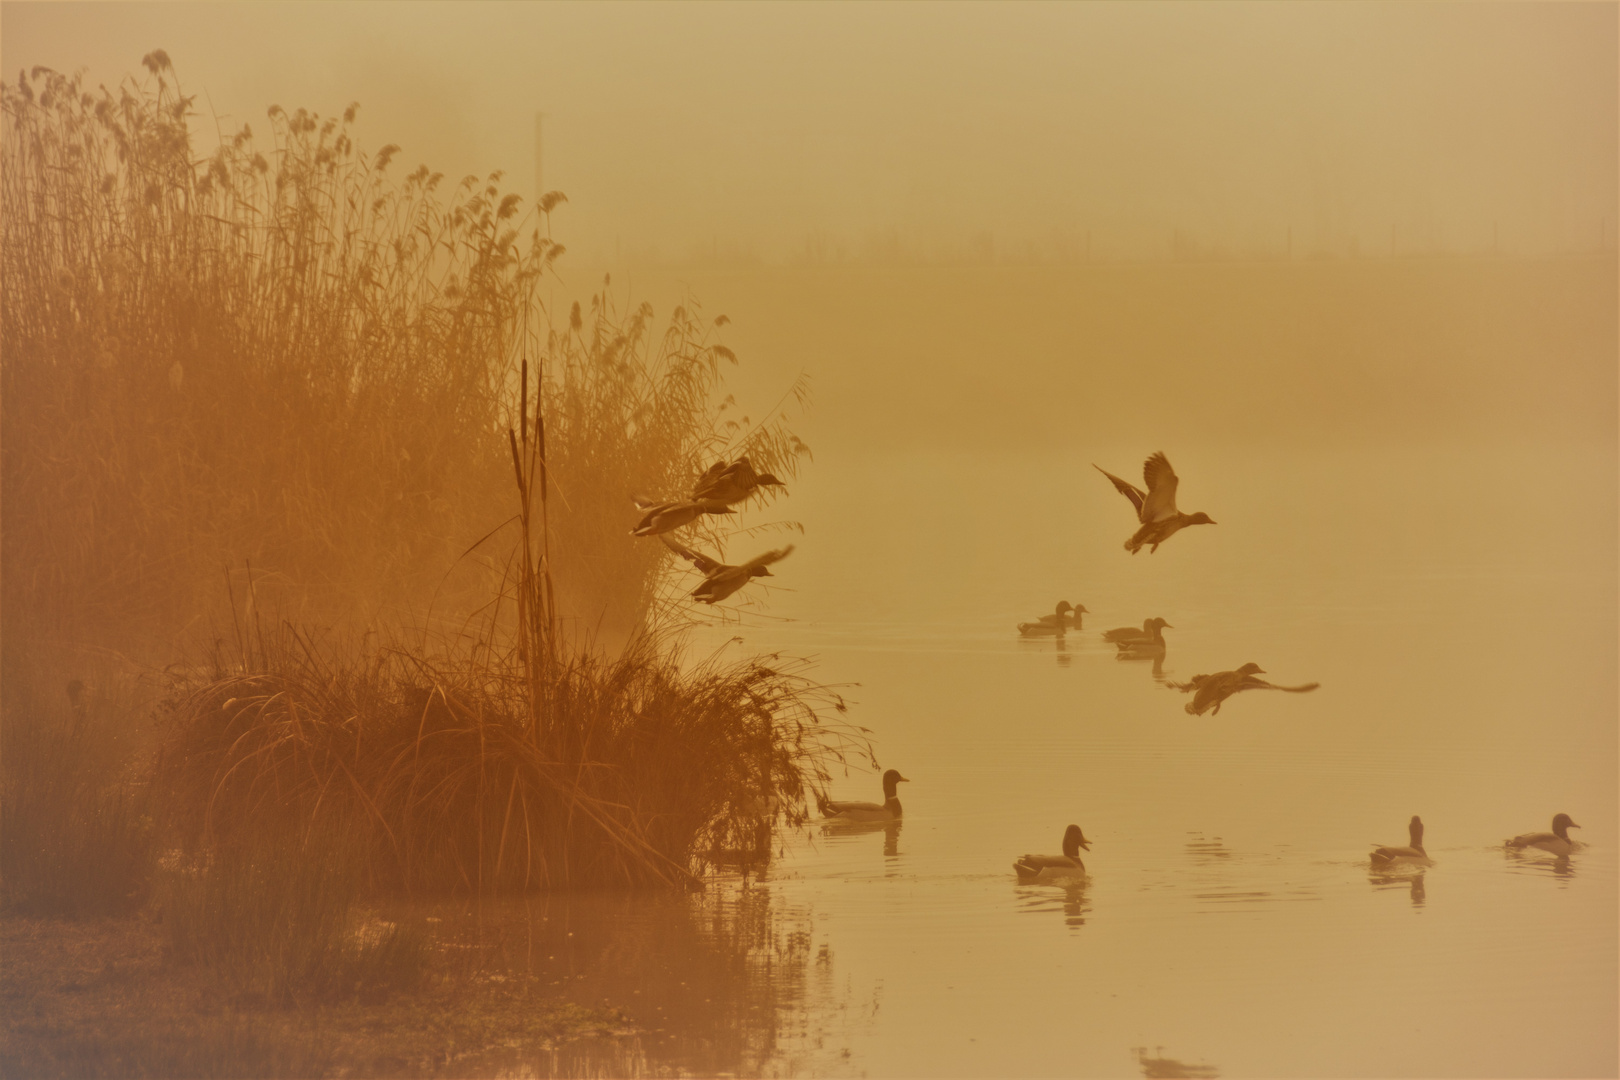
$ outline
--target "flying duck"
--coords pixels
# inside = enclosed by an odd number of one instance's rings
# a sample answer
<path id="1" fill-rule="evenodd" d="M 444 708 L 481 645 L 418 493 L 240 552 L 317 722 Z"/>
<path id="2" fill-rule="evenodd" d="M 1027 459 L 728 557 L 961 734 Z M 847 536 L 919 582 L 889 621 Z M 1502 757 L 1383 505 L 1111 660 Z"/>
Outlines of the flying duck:
<path id="1" fill-rule="evenodd" d="M 896 770 L 890 769 L 883 773 L 882 782 L 885 800 L 882 804 L 866 802 L 828 800 L 818 793 L 818 805 L 824 817 L 831 821 L 854 822 L 883 822 L 899 820 L 903 813 L 896 791 L 898 782 L 910 782 Z"/>
<path id="2" fill-rule="evenodd" d="M 1216 523 L 1202 511 L 1190 515 L 1178 512 L 1175 503 L 1178 479 L 1164 453 L 1158 452 L 1149 457 L 1144 464 L 1144 480 L 1148 487 L 1146 492 L 1094 465 L 1124 495 L 1131 501 L 1137 512 L 1140 527 L 1123 545 L 1133 556 L 1143 545 L 1150 545 L 1150 555 L 1172 535 L 1185 526 Z"/>
<path id="3" fill-rule="evenodd" d="M 705 500 L 653 503 L 637 499 L 636 506 L 645 512 L 643 517 L 631 531 L 632 536 L 649 536 L 664 533 L 689 524 L 702 514 L 730 514 L 735 512 L 721 503 Z"/>
<path id="4" fill-rule="evenodd" d="M 773 475 L 756 473 L 748 458 L 744 457 L 729 466 L 719 461 L 703 474 L 694 488 L 692 495 L 693 500 L 711 501 L 724 505 L 729 505 L 744 501 L 761 486 L 786 486 Z"/>
<path id="5" fill-rule="evenodd" d="M 1089 844 L 1078 825 L 1071 824 L 1067 827 L 1062 841 L 1063 855 L 1025 854 L 1012 864 L 1020 879 L 1025 881 L 1046 880 L 1084 876 L 1086 872 L 1079 855 L 1081 848 L 1089 850 Z"/>
<path id="6" fill-rule="evenodd" d="M 1246 690 L 1266 689 L 1297 693 L 1313 691 L 1319 687 L 1319 682 L 1290 687 L 1274 684 L 1254 677 L 1265 672 L 1257 664 L 1250 662 L 1235 670 L 1195 676 L 1188 683 L 1170 683 L 1172 687 L 1183 692 L 1196 692 L 1193 700 L 1184 706 L 1186 713 L 1199 716 L 1213 708 L 1212 715 L 1218 715 L 1222 703 L 1233 694 Z"/>
<path id="7" fill-rule="evenodd" d="M 1567 814 L 1561 813 L 1552 818 L 1552 833 L 1542 832 L 1521 834 L 1506 841 L 1505 846 L 1512 850 L 1521 850 L 1527 848 L 1534 848 L 1560 856 L 1567 856 L 1572 852 L 1574 845 L 1568 835 L 1568 828 L 1581 828 Z"/>
<path id="8" fill-rule="evenodd" d="M 1164 655 L 1166 644 L 1162 634 L 1163 628 L 1174 628 L 1162 618 L 1152 618 L 1143 625 L 1150 631 L 1145 637 L 1133 637 L 1115 642 L 1118 652 L 1117 659 L 1147 658 Z"/>
<path id="9" fill-rule="evenodd" d="M 1033 622 L 1018 623 L 1019 634 L 1026 636 L 1061 635 L 1068 629 L 1080 630 L 1081 626 L 1081 615 L 1089 611 L 1082 605 L 1071 605 L 1066 601 L 1060 601 L 1057 605 L 1054 614 L 1042 616 Z M 1072 622 L 1068 618 L 1072 612 Z"/>
<path id="10" fill-rule="evenodd" d="M 1419 816 L 1414 815 L 1409 822 L 1409 846 L 1381 846 L 1374 849 L 1370 857 L 1371 864 L 1376 867 L 1385 867 L 1398 864 L 1410 864 L 1433 865 L 1423 846 L 1424 826 Z"/>
<path id="11" fill-rule="evenodd" d="M 675 553 L 691 562 L 705 576 L 704 581 L 690 594 L 694 599 L 711 605 L 730 596 L 756 576 L 774 576 L 768 568 L 769 565 L 784 558 L 794 550 L 793 545 L 763 553 L 743 564 L 735 566 L 723 564 L 675 542 L 666 535 L 661 535 L 659 539 Z"/>

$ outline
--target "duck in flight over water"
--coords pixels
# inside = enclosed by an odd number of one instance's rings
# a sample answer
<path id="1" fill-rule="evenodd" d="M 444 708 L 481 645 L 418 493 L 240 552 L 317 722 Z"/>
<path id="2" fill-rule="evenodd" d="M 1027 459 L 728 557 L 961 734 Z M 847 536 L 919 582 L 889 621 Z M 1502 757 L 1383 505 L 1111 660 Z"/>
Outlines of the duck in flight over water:
<path id="1" fill-rule="evenodd" d="M 644 516 L 631 531 L 631 535 L 641 537 L 661 534 L 688 525 L 702 514 L 731 514 L 736 512 L 721 503 L 704 500 L 695 500 L 658 503 L 637 499 L 636 507 L 644 511 Z"/>
<path id="2" fill-rule="evenodd" d="M 1185 705 L 1185 711 L 1192 715 L 1202 715 L 1205 711 L 1213 709 L 1212 715 L 1218 715 L 1222 703 L 1233 694 L 1246 690 L 1261 689 L 1277 690 L 1292 693 L 1303 693 L 1317 689 L 1320 683 L 1311 683 L 1293 687 L 1274 684 L 1254 677 L 1265 672 L 1256 664 L 1251 662 L 1234 671 L 1196 675 L 1187 683 L 1169 683 L 1172 687 L 1183 692 L 1195 692 L 1194 699 Z"/>
<path id="3" fill-rule="evenodd" d="M 1123 545 L 1133 556 L 1143 545 L 1150 545 L 1150 555 L 1173 534 L 1186 526 L 1215 523 L 1206 513 L 1198 512 L 1190 515 L 1179 512 L 1174 504 L 1179 481 L 1164 453 L 1156 452 L 1144 463 L 1144 479 L 1147 486 L 1146 492 L 1094 465 L 1124 495 L 1131 501 L 1137 512 L 1140 527 Z"/>
<path id="4" fill-rule="evenodd" d="M 690 549 L 661 534 L 660 539 L 675 553 L 689 561 L 705 576 L 705 580 L 690 594 L 694 599 L 711 605 L 730 596 L 750 581 L 753 577 L 774 576 L 768 568 L 769 565 L 784 558 L 794 550 L 793 545 L 763 553 L 741 565 L 726 565 Z"/>
<path id="5" fill-rule="evenodd" d="M 1567 856 L 1573 851 L 1574 843 L 1568 836 L 1568 828 L 1581 828 L 1567 814 L 1561 813 L 1554 817 L 1552 823 L 1553 833 L 1541 832 L 1521 834 L 1506 841 L 1505 846 L 1511 850 L 1522 850 L 1526 848 L 1534 848 L 1559 856 Z"/>
<path id="6" fill-rule="evenodd" d="M 1083 876 L 1087 872 L 1079 856 L 1081 848 L 1089 850 L 1089 844 L 1078 825 L 1072 824 L 1066 828 L 1062 843 L 1063 855 L 1025 854 L 1012 864 L 1021 880 L 1045 880 Z"/>
<path id="7" fill-rule="evenodd" d="M 1419 816 L 1414 815 L 1409 822 L 1409 846 L 1379 846 L 1371 853 L 1370 860 L 1374 867 L 1385 867 L 1398 864 L 1410 864 L 1433 865 L 1423 846 L 1424 826 Z"/>
<path id="8" fill-rule="evenodd" d="M 824 817 L 830 821 L 853 822 L 881 822 L 898 821 L 902 815 L 902 809 L 897 794 L 897 783 L 910 781 L 896 770 L 890 769 L 883 773 L 882 782 L 885 799 L 884 803 L 829 800 L 818 794 L 818 805 Z"/>

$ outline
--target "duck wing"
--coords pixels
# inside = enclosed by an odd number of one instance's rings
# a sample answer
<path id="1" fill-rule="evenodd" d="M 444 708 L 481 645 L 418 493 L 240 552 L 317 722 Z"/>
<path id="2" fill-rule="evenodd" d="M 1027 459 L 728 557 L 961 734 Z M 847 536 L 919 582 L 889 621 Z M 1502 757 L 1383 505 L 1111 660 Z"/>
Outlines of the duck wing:
<path id="1" fill-rule="evenodd" d="M 1151 638 L 1151 634 L 1139 628 L 1131 627 L 1124 627 L 1108 630 L 1103 633 L 1104 641 L 1117 644 L 1138 640 L 1147 640 Z"/>
<path id="2" fill-rule="evenodd" d="M 1554 834 L 1545 832 L 1519 834 L 1505 842 L 1507 847 L 1517 849 L 1553 842 L 1558 839 Z"/>
<path id="3" fill-rule="evenodd" d="M 794 545 L 790 544 L 784 548 L 765 552 L 742 564 L 740 569 L 750 571 L 770 565 L 788 556 L 794 549 Z"/>
<path id="4" fill-rule="evenodd" d="M 1094 464 L 1095 468 L 1111 481 L 1119 492 L 1130 500 L 1138 514 L 1139 520 L 1147 520 L 1142 518 L 1143 508 L 1147 495 L 1142 491 L 1129 483 Z"/>
<path id="5" fill-rule="evenodd" d="M 1057 869 L 1072 869 L 1080 865 L 1078 861 L 1067 856 L 1057 855 L 1025 854 L 1018 859 L 1016 865 L 1035 871 L 1048 868 Z"/>
<path id="6" fill-rule="evenodd" d="M 695 483 L 692 496 L 694 500 L 702 497 L 703 490 L 714 482 L 726 470 L 726 463 L 722 460 L 715 463 L 706 470 Z"/>
<path id="7" fill-rule="evenodd" d="M 715 560 L 696 552 L 673 540 L 666 534 L 659 534 L 661 539 L 666 546 L 676 554 L 690 562 L 701 572 L 706 576 L 711 576 L 727 567 Z"/>
<path id="8" fill-rule="evenodd" d="M 1294 686 L 1287 686 L 1276 684 L 1249 676 L 1242 684 L 1237 687 L 1238 690 L 1259 689 L 1268 689 L 1294 693 L 1300 693 L 1309 692 L 1319 688 L 1320 684 L 1316 682 Z"/>
<path id="9" fill-rule="evenodd" d="M 1156 452 L 1144 462 L 1144 479 L 1148 488 L 1144 503 L 1140 507 L 1140 518 L 1145 523 L 1164 520 L 1178 516 L 1175 499 L 1179 481 L 1163 452 Z"/>
<path id="10" fill-rule="evenodd" d="M 886 808 L 884 804 L 869 802 L 827 800 L 820 805 L 824 816 L 833 816 L 844 813 L 861 811 L 870 812 L 883 812 Z"/>

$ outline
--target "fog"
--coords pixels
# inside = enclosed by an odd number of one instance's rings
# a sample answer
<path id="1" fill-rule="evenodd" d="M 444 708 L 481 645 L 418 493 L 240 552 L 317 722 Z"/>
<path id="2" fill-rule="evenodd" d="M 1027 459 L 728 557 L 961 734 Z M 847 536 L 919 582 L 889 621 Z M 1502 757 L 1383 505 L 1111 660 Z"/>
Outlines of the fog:
<path id="1" fill-rule="evenodd" d="M 1617 179 L 1616 7 L 1604 4 L 868 5 L 6 4 L 0 50 L 8 73 L 40 63 L 114 85 L 149 49 L 166 48 L 197 103 L 199 129 L 260 125 L 270 104 L 334 115 L 360 101 L 364 144 L 401 143 L 406 167 L 422 162 L 452 177 L 503 170 L 517 191 L 532 190 L 534 113 L 545 112 L 544 186 L 570 195 L 555 227 L 576 258 L 605 265 L 721 257 L 728 261 L 854 260 L 1063 261 L 1201 256 L 1580 251 L 1613 244 Z"/>

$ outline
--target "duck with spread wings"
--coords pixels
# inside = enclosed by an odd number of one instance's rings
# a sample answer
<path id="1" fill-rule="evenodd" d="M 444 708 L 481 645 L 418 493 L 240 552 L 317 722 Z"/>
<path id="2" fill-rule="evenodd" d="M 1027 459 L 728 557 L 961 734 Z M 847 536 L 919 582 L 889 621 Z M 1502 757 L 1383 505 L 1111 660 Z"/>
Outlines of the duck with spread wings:
<path id="1" fill-rule="evenodd" d="M 1145 545 L 1150 545 L 1150 554 L 1156 552 L 1157 547 L 1182 528 L 1192 525 L 1216 523 L 1205 513 L 1184 514 L 1178 511 L 1175 500 L 1179 481 L 1164 453 L 1156 452 L 1147 459 L 1144 465 L 1145 492 L 1124 480 L 1094 465 L 1135 507 L 1141 527 L 1124 543 L 1125 549 L 1133 555 Z"/>

